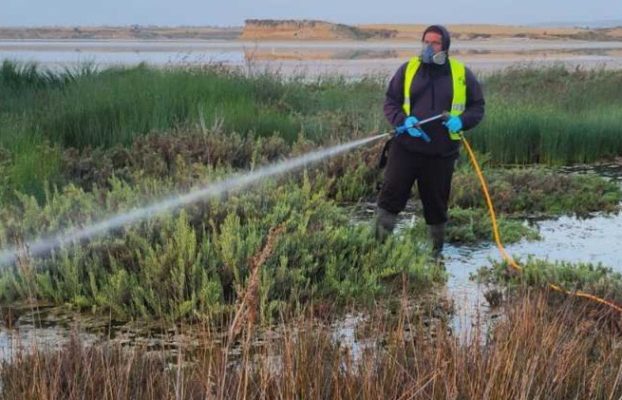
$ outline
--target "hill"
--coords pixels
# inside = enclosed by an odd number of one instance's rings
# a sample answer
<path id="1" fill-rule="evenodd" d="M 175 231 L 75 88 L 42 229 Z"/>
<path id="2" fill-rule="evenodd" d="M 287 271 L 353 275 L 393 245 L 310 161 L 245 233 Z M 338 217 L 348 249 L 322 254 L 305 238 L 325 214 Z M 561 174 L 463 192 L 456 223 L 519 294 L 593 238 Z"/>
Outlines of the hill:
<path id="1" fill-rule="evenodd" d="M 397 31 L 392 29 L 368 27 L 360 27 L 315 20 L 260 20 L 253 19 L 246 20 L 242 34 L 240 38 L 250 40 L 356 40 L 379 39 L 392 39 L 397 35 Z"/>

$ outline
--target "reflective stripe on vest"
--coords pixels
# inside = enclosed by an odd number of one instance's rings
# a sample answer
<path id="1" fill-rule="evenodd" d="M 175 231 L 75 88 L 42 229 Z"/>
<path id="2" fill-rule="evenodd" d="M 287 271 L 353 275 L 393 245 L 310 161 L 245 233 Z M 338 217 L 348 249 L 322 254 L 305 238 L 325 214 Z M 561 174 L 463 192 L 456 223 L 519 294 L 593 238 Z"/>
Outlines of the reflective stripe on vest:
<path id="1" fill-rule="evenodd" d="M 453 93 L 451 109 L 449 114 L 457 116 L 464 112 L 466 104 L 466 71 L 463 63 L 452 58 L 449 58 L 452 79 Z M 404 95 L 403 110 L 408 117 L 411 109 L 410 96 L 410 90 L 412 83 L 421 63 L 419 57 L 413 57 L 408 62 L 405 74 L 404 85 Z M 460 140 L 461 131 L 456 133 L 449 133 L 451 140 Z"/>

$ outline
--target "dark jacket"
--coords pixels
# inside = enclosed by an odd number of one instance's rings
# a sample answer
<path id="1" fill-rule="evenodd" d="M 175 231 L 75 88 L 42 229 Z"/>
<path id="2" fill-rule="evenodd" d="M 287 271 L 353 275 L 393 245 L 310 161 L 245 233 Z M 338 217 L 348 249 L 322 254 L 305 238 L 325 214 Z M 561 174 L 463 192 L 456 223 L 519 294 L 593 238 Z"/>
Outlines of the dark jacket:
<path id="1" fill-rule="evenodd" d="M 451 72 L 448 62 L 442 66 L 422 63 L 413 80 L 410 93 L 411 103 L 411 114 L 420 120 L 451 110 L 453 94 Z M 460 142 L 451 140 L 446 129 L 440 120 L 423 125 L 423 129 L 431 139 L 430 144 L 419 138 L 414 138 L 407 134 L 400 135 L 394 140 L 395 144 L 403 146 L 411 152 L 429 156 L 452 157 L 458 154 Z M 406 116 L 403 110 L 403 89 L 407 63 L 404 63 L 396 72 L 389 84 L 384 105 L 384 114 L 391 125 L 395 127 L 402 125 Z M 476 126 L 483 119 L 485 102 L 480 85 L 472 72 L 467 67 L 466 72 L 467 97 L 466 110 L 460 115 L 463 125 L 463 130 L 467 130 Z"/>

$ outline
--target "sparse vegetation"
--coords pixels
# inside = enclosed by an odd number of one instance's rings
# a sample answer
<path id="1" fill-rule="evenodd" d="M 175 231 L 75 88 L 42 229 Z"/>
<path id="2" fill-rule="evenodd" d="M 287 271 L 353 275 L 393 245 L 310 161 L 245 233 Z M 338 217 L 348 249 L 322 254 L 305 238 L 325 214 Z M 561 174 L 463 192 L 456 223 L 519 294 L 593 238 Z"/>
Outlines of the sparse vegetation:
<path id="1" fill-rule="evenodd" d="M 310 318 L 266 335 L 270 339 L 253 342 L 245 339 L 236 349 L 237 356 L 227 357 L 232 349 L 226 344 L 211 340 L 216 333 L 207 330 L 201 336 L 198 347 L 179 347 L 176 355 L 167 356 L 164 352 L 149 355 L 139 348 L 129 350 L 109 345 L 90 347 L 73 340 L 63 350 L 51 353 L 17 354 L 13 362 L 3 364 L 0 374 L 2 398 L 140 398 L 144 399 L 247 398 L 288 399 L 292 398 L 333 399 L 387 398 L 435 399 L 528 398 L 564 399 L 573 398 L 608 399 L 622 397 L 622 389 L 619 385 L 621 358 L 619 318 L 588 304 L 566 301 L 553 306 L 541 292 L 525 294 L 506 307 L 505 315 L 482 340 L 479 334 L 464 342 L 448 333 L 441 323 L 433 336 L 421 321 L 402 307 L 396 317 L 384 317 L 370 319 L 357 334 L 358 350 L 351 349 L 334 340 L 334 333 L 319 321 Z"/>

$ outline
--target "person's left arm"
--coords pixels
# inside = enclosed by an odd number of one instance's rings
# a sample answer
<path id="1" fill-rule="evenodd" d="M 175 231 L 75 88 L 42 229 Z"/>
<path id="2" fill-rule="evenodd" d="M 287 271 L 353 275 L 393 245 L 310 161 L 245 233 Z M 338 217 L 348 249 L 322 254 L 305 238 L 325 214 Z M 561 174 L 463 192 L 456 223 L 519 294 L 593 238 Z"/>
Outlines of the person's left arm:
<path id="1" fill-rule="evenodd" d="M 462 130 L 468 130 L 478 125 L 484 116 L 485 102 L 482 89 L 480 84 L 473 73 L 467 67 L 466 72 L 466 83 L 467 89 L 466 93 L 467 97 L 466 101 L 465 110 L 460 116 L 462 123 Z"/>

